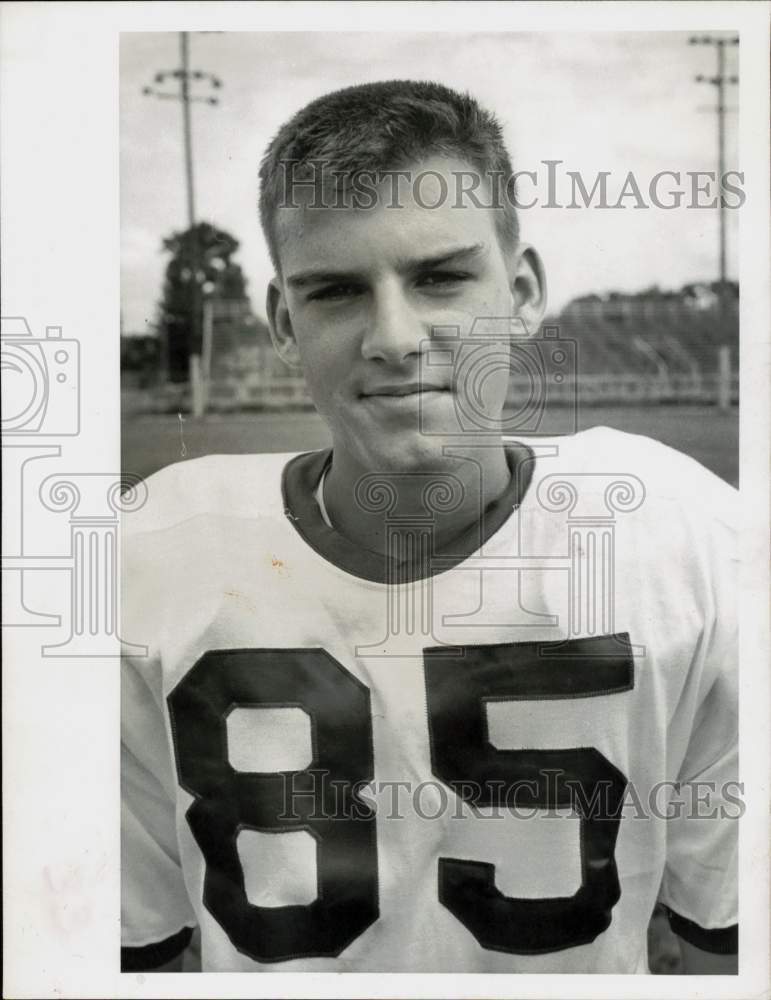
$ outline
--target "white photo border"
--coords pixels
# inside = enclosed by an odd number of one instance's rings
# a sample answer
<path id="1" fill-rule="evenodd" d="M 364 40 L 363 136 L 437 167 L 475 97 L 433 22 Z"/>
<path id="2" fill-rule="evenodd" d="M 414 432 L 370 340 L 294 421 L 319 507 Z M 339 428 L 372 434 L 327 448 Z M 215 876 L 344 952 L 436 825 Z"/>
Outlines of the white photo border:
<path id="1" fill-rule="evenodd" d="M 519 31 L 732 30 L 741 38 L 740 157 L 748 203 L 740 222 L 741 350 L 741 486 L 744 518 L 741 641 L 741 773 L 747 802 L 740 843 L 740 973 L 737 977 L 464 975 L 324 974 L 121 974 L 119 959 L 120 868 L 119 861 L 118 660 L 107 658 L 44 659 L 35 629 L 8 630 L 4 636 L 5 995 L 23 997 L 491 997 L 736 998 L 768 995 L 769 613 L 768 609 L 769 301 L 768 92 L 769 6 L 765 3 L 369 3 L 7 3 L 0 14 L 0 144 L 4 315 L 25 316 L 35 334 L 53 324 L 81 342 L 82 432 L 67 443 L 66 471 L 120 471 L 118 115 L 118 65 L 120 32 L 193 30 L 284 31 Z"/>

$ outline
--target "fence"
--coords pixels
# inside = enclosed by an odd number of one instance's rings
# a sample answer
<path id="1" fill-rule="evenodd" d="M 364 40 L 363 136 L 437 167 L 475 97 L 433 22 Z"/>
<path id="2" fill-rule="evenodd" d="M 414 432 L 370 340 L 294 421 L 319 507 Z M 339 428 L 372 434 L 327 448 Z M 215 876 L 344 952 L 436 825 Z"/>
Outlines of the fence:
<path id="1" fill-rule="evenodd" d="M 634 374 L 582 375 L 573 381 L 547 387 L 544 395 L 539 395 L 539 389 L 529 378 L 511 377 L 508 408 L 519 408 L 523 401 L 534 396 L 548 406 L 570 406 L 578 402 L 588 405 L 690 404 L 730 406 L 739 401 L 739 378 L 737 372 L 712 372 L 641 377 Z M 207 389 L 207 411 L 222 413 L 265 410 L 312 409 L 312 401 L 304 378 L 296 376 L 279 377 L 257 371 L 247 377 L 235 376 L 214 380 Z M 125 413 L 153 412 L 158 413 L 188 412 L 191 408 L 190 386 L 182 384 L 162 384 L 151 388 L 124 387 L 123 404 Z"/>
<path id="2" fill-rule="evenodd" d="M 574 302 L 558 317 L 543 326 L 570 348 L 557 353 L 573 360 L 550 372 L 548 359 L 559 346 L 554 340 L 535 338 L 543 349 L 526 373 L 511 371 L 509 407 L 519 409 L 530 400 L 541 406 L 594 405 L 624 405 L 685 403 L 716 404 L 724 408 L 738 402 L 738 302 L 725 303 L 722 308 L 696 308 L 677 299 Z M 174 412 L 191 410 L 193 403 L 212 411 L 307 409 L 313 405 L 303 376 L 287 370 L 269 345 L 255 341 L 254 317 L 243 318 L 244 304 L 236 303 L 241 312 L 209 315 L 207 344 L 195 400 L 186 384 L 143 384 L 127 373 L 122 386 L 125 408 L 132 411 Z"/>

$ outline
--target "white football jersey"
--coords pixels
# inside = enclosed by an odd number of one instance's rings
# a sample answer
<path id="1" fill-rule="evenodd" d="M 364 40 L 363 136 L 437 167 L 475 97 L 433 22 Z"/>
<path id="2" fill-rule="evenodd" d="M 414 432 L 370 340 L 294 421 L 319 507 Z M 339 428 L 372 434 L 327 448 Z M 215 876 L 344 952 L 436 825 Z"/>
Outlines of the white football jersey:
<path id="1" fill-rule="evenodd" d="M 194 926 L 200 926 L 204 971 L 647 973 L 646 929 L 657 899 L 665 903 L 677 933 L 708 951 L 735 951 L 737 915 L 736 491 L 689 458 L 646 438 L 598 428 L 567 438 L 524 439 L 508 446 L 512 484 L 471 529 L 439 553 L 432 548 L 430 516 L 450 495 L 427 476 L 427 516 L 405 532 L 394 495 L 365 482 L 359 501 L 382 512 L 394 564 L 352 545 L 325 522 L 314 494 L 331 454 L 214 456 L 170 466 L 148 479 L 148 504 L 124 519 L 123 568 L 123 956 L 126 970 L 161 965 L 184 947 Z M 410 550 L 424 555 L 418 579 L 400 573 L 398 556 Z"/>

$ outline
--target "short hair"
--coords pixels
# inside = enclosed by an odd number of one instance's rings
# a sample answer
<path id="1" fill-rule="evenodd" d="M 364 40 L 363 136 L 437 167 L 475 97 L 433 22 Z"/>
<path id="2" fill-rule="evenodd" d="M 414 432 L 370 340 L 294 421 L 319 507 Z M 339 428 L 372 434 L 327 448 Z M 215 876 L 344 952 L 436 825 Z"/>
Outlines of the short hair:
<path id="1" fill-rule="evenodd" d="M 451 156 L 465 161 L 494 184 L 492 204 L 496 206 L 495 224 L 501 247 L 512 248 L 518 241 L 518 224 L 513 193 L 514 183 L 511 163 L 497 118 L 467 93 L 462 94 L 434 81 L 391 80 L 352 86 L 321 96 L 301 109 L 281 127 L 268 146 L 260 166 L 260 220 L 274 267 L 280 274 L 276 212 L 286 196 L 286 167 L 291 163 L 294 179 L 321 161 L 328 176 L 343 177 L 394 170 L 434 155 Z M 505 196 L 500 198 L 500 184 Z"/>

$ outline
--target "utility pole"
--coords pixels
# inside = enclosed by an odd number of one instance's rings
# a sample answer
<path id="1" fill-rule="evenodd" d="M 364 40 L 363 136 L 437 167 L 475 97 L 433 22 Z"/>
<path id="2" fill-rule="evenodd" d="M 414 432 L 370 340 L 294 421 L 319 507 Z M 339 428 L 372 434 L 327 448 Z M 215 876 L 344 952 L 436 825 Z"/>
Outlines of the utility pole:
<path id="1" fill-rule="evenodd" d="M 188 225 L 192 240 L 191 283 L 191 310 L 192 322 L 191 339 L 194 347 L 190 355 L 190 379 L 193 398 L 194 415 L 201 416 L 203 411 L 203 388 L 201 382 L 199 331 L 201 327 L 201 282 L 205 279 L 200 268 L 200 255 L 197 243 L 192 142 L 191 111 L 190 105 L 194 102 L 203 102 L 214 106 L 219 103 L 217 97 L 192 95 L 191 83 L 195 81 L 208 81 L 211 89 L 220 90 L 222 82 L 212 74 L 200 71 L 191 71 L 189 64 L 189 32 L 180 32 L 180 56 L 181 68 L 155 73 L 154 84 L 163 86 L 167 79 L 179 80 L 180 85 L 179 91 L 170 93 L 147 86 L 143 88 L 143 94 L 163 99 L 180 100 L 182 105 L 185 172 Z"/>
<path id="2" fill-rule="evenodd" d="M 181 94 L 183 113 L 183 122 L 187 192 L 187 202 L 189 226 L 192 230 L 195 224 L 195 206 L 192 149 L 190 99 L 189 78 L 189 40 L 187 32 L 180 32 L 181 75 Z"/>
<path id="3" fill-rule="evenodd" d="M 699 74 L 695 78 L 695 82 L 713 84 L 717 89 L 717 104 L 718 142 L 718 179 L 719 201 L 719 273 L 721 306 L 724 304 L 726 285 L 726 206 L 722 188 L 725 166 L 725 114 L 727 109 L 725 103 L 725 84 L 738 84 L 738 76 L 725 74 L 725 46 L 736 46 L 740 42 L 738 37 L 725 37 L 705 35 L 691 37 L 688 43 L 692 45 L 708 45 L 715 46 L 717 55 L 717 71 L 715 76 L 710 77 Z"/>

